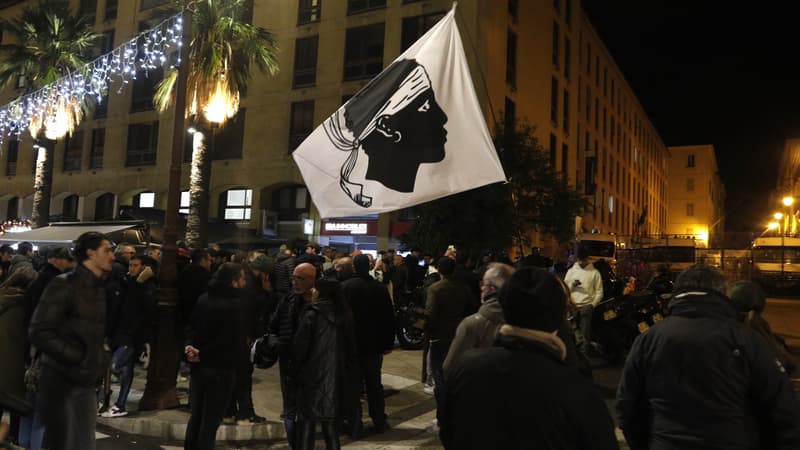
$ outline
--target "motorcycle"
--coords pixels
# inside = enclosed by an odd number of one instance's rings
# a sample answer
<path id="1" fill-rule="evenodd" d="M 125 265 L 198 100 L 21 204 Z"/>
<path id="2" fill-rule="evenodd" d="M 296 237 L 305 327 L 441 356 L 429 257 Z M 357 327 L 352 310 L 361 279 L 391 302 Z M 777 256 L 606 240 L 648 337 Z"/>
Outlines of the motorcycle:
<path id="1" fill-rule="evenodd" d="M 410 350 L 418 350 L 423 348 L 424 340 L 425 314 L 425 300 L 424 289 L 420 287 L 412 290 L 404 291 L 398 291 L 394 299 L 394 303 L 397 339 L 403 349 Z"/>

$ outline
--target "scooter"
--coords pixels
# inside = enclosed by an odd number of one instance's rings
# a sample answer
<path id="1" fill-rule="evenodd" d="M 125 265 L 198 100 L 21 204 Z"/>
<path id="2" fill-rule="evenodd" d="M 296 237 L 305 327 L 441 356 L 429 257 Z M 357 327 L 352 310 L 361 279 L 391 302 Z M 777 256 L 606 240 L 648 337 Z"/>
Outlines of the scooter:
<path id="1" fill-rule="evenodd" d="M 396 326 L 396 333 L 397 339 L 403 349 L 410 350 L 417 350 L 422 349 L 424 341 L 425 313 L 425 297 L 423 288 L 422 287 L 407 291 L 399 291 L 395 294 L 394 303 Z"/>

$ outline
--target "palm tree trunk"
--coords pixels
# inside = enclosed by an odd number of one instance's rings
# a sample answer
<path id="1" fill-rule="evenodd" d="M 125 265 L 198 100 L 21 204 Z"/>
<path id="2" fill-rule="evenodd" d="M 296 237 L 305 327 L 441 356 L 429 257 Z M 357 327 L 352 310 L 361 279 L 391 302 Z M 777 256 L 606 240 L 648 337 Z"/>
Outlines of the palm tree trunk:
<path id="1" fill-rule="evenodd" d="M 203 132 L 198 131 L 193 134 L 193 149 L 190 179 L 190 200 L 185 239 L 188 247 L 192 249 L 207 248 L 207 226 L 209 211 L 209 196 L 211 169 L 211 158 L 207 151 L 206 139 Z"/>
<path id="2" fill-rule="evenodd" d="M 33 226 L 37 228 L 47 226 L 49 222 L 49 216 L 51 197 L 53 170 L 53 156 L 55 144 L 55 140 L 46 139 L 42 139 L 42 146 L 36 149 L 38 152 L 36 166 L 34 188 L 33 208 L 31 219 Z"/>

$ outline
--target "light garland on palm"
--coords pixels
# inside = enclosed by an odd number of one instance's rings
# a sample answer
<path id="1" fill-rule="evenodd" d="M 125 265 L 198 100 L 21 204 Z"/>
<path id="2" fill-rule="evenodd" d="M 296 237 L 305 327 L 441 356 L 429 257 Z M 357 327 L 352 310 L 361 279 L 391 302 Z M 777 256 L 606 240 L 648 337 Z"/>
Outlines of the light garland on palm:
<path id="1" fill-rule="evenodd" d="M 144 72 L 144 76 L 149 76 L 149 72 L 167 64 L 171 53 L 176 55 L 176 62 L 168 64 L 171 70 L 181 63 L 179 50 L 182 44 L 182 16 L 178 14 L 163 21 L 152 29 L 145 31 L 109 52 L 98 57 L 81 68 L 46 85 L 36 91 L 22 96 L 0 108 L 0 146 L 5 137 L 13 135 L 19 136 L 27 129 L 35 139 L 43 128 L 47 139 L 56 139 L 72 133 L 83 117 L 83 107 L 89 99 L 99 105 L 114 83 L 119 83 L 117 93 L 121 94 L 127 84 L 136 79 L 138 73 Z"/>

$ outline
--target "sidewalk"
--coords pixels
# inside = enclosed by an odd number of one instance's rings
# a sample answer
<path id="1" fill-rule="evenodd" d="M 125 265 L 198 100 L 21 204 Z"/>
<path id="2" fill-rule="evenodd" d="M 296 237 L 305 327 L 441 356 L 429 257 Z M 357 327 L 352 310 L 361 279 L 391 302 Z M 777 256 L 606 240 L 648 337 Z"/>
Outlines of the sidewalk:
<path id="1" fill-rule="evenodd" d="M 380 439 L 385 444 L 396 439 L 406 440 L 417 434 L 424 433 L 435 415 L 435 402 L 432 396 L 423 393 L 419 379 L 421 368 L 421 352 L 396 350 L 385 358 L 383 369 L 383 382 L 386 395 L 386 409 L 392 429 L 383 435 L 372 435 L 367 438 Z M 127 433 L 156 437 L 171 441 L 183 441 L 190 411 L 183 407 L 179 409 L 141 412 L 137 410 L 145 385 L 147 372 L 137 367 L 132 388 L 126 406 L 129 416 L 114 418 L 98 417 L 97 422 Z M 267 418 L 267 423 L 248 426 L 221 425 L 217 434 L 217 441 L 280 441 L 286 436 L 280 416 L 282 405 L 277 366 L 266 370 L 256 369 L 253 376 L 253 399 L 256 413 Z M 187 404 L 188 390 L 188 381 L 178 382 L 178 395 L 182 405 Z M 116 399 L 119 384 L 113 384 L 112 404 Z M 430 432 L 428 437 L 434 440 L 433 445 L 438 446 L 438 436 Z M 371 425 L 364 406 L 366 430 Z"/>

